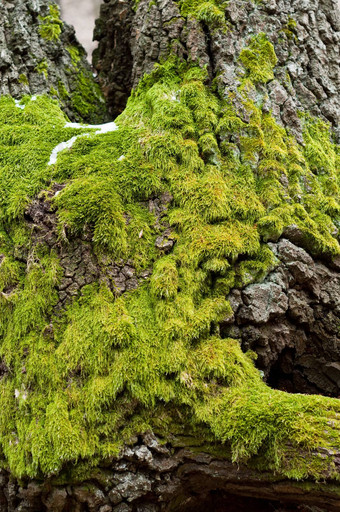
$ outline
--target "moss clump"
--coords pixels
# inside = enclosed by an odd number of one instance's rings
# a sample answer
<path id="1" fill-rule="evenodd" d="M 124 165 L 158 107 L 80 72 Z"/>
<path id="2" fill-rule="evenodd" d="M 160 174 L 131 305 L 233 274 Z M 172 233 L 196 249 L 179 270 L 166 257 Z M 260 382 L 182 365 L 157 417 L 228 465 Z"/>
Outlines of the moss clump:
<path id="1" fill-rule="evenodd" d="M 58 94 L 59 98 L 63 101 L 67 101 L 69 97 L 69 94 L 65 86 L 62 82 L 63 81 L 59 81 L 58 84 Z"/>
<path id="2" fill-rule="evenodd" d="M 40 25 L 39 28 L 39 32 L 42 38 L 51 41 L 56 41 L 59 39 L 62 29 L 63 23 L 60 18 L 60 11 L 58 5 L 52 3 L 49 7 L 49 14 L 46 16 L 39 16 Z"/>
<path id="3" fill-rule="evenodd" d="M 179 0 L 179 6 L 182 16 L 186 17 L 191 16 L 195 17 L 196 19 L 205 23 L 215 28 L 219 27 L 220 28 L 226 25 L 225 16 L 223 8 L 225 3 L 220 0 L 210 0 L 203 2 L 199 0 Z"/>
<path id="4" fill-rule="evenodd" d="M 20 74 L 18 79 L 19 83 L 23 84 L 27 86 L 29 86 L 29 82 L 27 76 L 24 74 Z"/>
<path id="5" fill-rule="evenodd" d="M 86 119 L 90 118 L 96 120 L 96 116 L 99 122 L 101 121 L 106 110 L 104 98 L 98 84 L 94 82 L 90 71 L 84 72 L 86 71 L 77 73 L 75 81 L 74 92 L 71 93 L 71 104 L 74 111 L 79 114 L 82 119 Z"/>
<path id="6" fill-rule="evenodd" d="M 58 92 L 53 94 L 58 97 L 62 106 L 72 110 L 73 114 L 77 120 L 82 121 L 86 120 L 92 123 L 102 123 L 107 117 L 105 101 L 103 94 L 93 77 L 91 70 L 87 68 L 83 61 L 84 57 L 84 52 L 80 47 L 74 46 L 68 46 L 66 49 L 71 59 L 71 66 L 66 69 L 68 77 L 68 83 L 67 87 L 60 79 L 58 83 Z"/>
<path id="7" fill-rule="evenodd" d="M 115 132 L 79 138 L 71 149 L 60 154 L 56 165 L 46 166 L 53 146 L 81 131 L 65 129 L 65 118 L 54 101 L 42 97 L 31 103 L 26 97 L 24 110 L 18 109 L 12 99 L 1 97 L 0 122 L 1 153 L 0 201 L 1 252 L 6 256 L 0 267 L 0 283 L 11 292 L 0 296 L 1 321 L 0 355 L 10 370 L 0 383 L 0 442 L 5 462 L 16 476 L 59 473 L 65 463 L 86 459 L 87 467 L 116 452 L 131 435 L 165 422 L 164 429 L 200 428 L 200 435 L 209 441 L 215 437 L 224 456 L 263 465 L 293 478 L 322 477 L 328 469 L 327 461 L 318 465 L 302 465 L 298 450 L 339 447 L 339 400 L 329 398 L 287 394 L 267 388 L 250 354 L 244 354 L 236 340 L 220 338 L 219 323 L 232 312 L 226 297 L 231 288 L 263 277 L 276 263 L 264 240 L 279 235 L 290 223 L 296 223 L 312 245 L 324 252 L 340 254 L 333 223 L 338 221 L 339 195 L 338 151 L 330 139 L 327 126 L 313 119 L 305 117 L 305 147 L 301 146 L 250 98 L 258 73 L 250 70 L 239 90 L 240 98 L 249 115 L 248 123 L 241 119 L 233 106 L 232 97 L 221 99 L 208 88 L 206 71 L 171 59 L 145 77 L 131 97 Z M 56 286 L 62 276 L 57 255 L 43 244 L 28 244 L 28 271 L 15 256 L 27 239 L 23 211 L 30 200 L 55 181 L 66 185 L 53 201 L 57 211 L 60 233 L 72 238 L 88 231 L 92 233 L 92 247 L 99 257 L 112 262 L 119 258 L 129 259 L 140 270 L 153 267 L 152 277 L 136 290 L 116 298 L 104 282 L 84 286 L 80 295 L 61 313 L 55 315 Z M 174 198 L 162 220 L 169 225 L 175 244 L 171 254 L 165 255 L 155 248 L 155 241 L 162 229 L 146 202 L 165 193 Z M 231 143 L 228 135 L 233 134 L 238 143 Z M 249 50 L 259 51 L 253 43 Z"/>
<path id="8" fill-rule="evenodd" d="M 77 66 L 84 52 L 78 47 L 76 46 L 67 46 L 66 49 L 70 55 L 72 62 L 74 66 Z"/>
<path id="9" fill-rule="evenodd" d="M 35 69 L 39 74 L 43 74 L 46 79 L 48 78 L 48 64 L 46 59 L 44 59 L 38 63 Z"/>
<path id="10" fill-rule="evenodd" d="M 282 33 L 284 33 L 289 40 L 293 40 L 296 42 L 298 42 L 296 32 L 297 34 L 297 24 L 295 20 L 291 18 L 289 18 L 287 24 L 279 31 Z"/>
<path id="11" fill-rule="evenodd" d="M 253 37 L 248 47 L 242 50 L 240 54 L 240 59 L 247 71 L 247 75 L 251 81 L 255 82 L 265 83 L 274 78 L 273 70 L 277 62 L 277 57 L 276 57 L 273 45 L 268 41 L 264 33 L 261 33 Z"/>

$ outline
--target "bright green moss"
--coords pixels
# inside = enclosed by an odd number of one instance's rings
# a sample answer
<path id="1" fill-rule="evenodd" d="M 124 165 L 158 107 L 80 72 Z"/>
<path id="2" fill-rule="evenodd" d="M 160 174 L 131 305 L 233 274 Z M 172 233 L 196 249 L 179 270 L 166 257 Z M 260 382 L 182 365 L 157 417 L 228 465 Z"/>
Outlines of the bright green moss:
<path id="1" fill-rule="evenodd" d="M 339 209 L 339 153 L 329 137 L 327 126 L 313 119 L 304 117 L 305 147 L 301 146 L 250 98 L 258 73 L 251 70 L 239 90 L 240 98 L 249 114 L 249 122 L 241 120 L 230 99 L 221 99 L 206 86 L 206 71 L 170 59 L 144 78 L 133 93 L 123 114 L 117 119 L 118 131 L 79 138 L 72 147 L 60 154 L 56 165 L 46 166 L 53 146 L 85 131 L 65 128 L 65 118 L 55 102 L 47 98 L 24 99 L 25 110 L 18 109 L 11 98 L 0 98 L 0 253 L 6 255 L 0 266 L 0 285 L 6 293 L 0 296 L 0 355 L 11 370 L 0 385 L 0 443 L 6 462 L 15 475 L 57 474 L 67 462 L 86 459 L 74 469 L 81 475 L 104 457 L 117 454 L 124 440 L 148 428 L 183 433 L 184 428 L 199 432 L 203 443 L 216 439 L 221 455 L 270 468 L 292 478 L 319 478 L 327 468 L 327 461 L 304 465 L 296 449 L 339 446 L 339 400 L 320 397 L 287 394 L 267 388 L 255 366 L 252 355 L 243 353 L 236 339 L 221 339 L 218 324 L 232 313 L 226 297 L 232 287 L 262 279 L 277 263 L 265 241 L 278 238 L 286 226 L 296 223 L 312 249 L 339 255 L 340 247 L 334 235 Z M 62 274 L 57 255 L 44 246 L 28 247 L 30 264 L 26 270 L 16 255 L 27 239 L 22 212 L 31 199 L 55 182 L 66 184 L 53 202 L 57 212 L 61 244 L 90 228 L 93 248 L 100 261 L 131 260 L 139 271 L 152 267 L 152 276 L 136 289 L 117 298 L 103 282 L 86 286 L 64 312 L 56 314 L 56 286 Z M 161 222 L 169 222 L 175 244 L 171 254 L 165 255 L 155 248 L 155 239 L 164 230 L 148 207 L 148 200 L 166 192 L 174 198 Z M 256 46 L 262 35 L 249 49 L 261 52 Z M 229 142 L 231 134 L 239 144 Z"/>
<path id="2" fill-rule="evenodd" d="M 67 101 L 69 97 L 69 94 L 65 86 L 62 82 L 63 81 L 58 81 L 58 92 L 59 98 L 63 101 Z"/>
<path id="3" fill-rule="evenodd" d="M 0 101 L 1 108 L 0 117 L 1 129 L 0 146 L 1 150 L 0 163 L 1 168 L 0 179 L 1 186 L 0 201 L 1 223 L 8 222 L 20 216 L 31 198 L 40 191 L 51 175 L 50 169 L 46 165 L 52 150 L 58 143 L 69 139 L 74 135 L 79 134 L 79 130 L 64 129 L 66 118 L 60 110 L 58 103 L 45 97 L 39 97 L 34 101 L 30 101 L 30 97 L 24 97 L 22 103 L 26 106 L 23 110 L 15 106 L 13 99 L 2 97 Z"/>
<path id="4" fill-rule="evenodd" d="M 280 31 L 280 32 L 285 34 L 288 39 L 290 40 L 294 39 L 296 43 L 297 41 L 297 34 L 296 36 L 297 30 L 297 24 L 295 20 L 291 18 L 289 18 L 287 23 Z"/>
<path id="5" fill-rule="evenodd" d="M 48 76 L 48 64 L 46 59 L 44 59 L 38 63 L 35 69 L 39 74 L 43 74 L 47 80 Z"/>
<path id="6" fill-rule="evenodd" d="M 66 49 L 70 55 L 73 65 L 76 66 L 79 62 L 83 54 L 83 53 L 80 48 L 81 47 L 73 46 L 67 46 Z"/>
<path id="7" fill-rule="evenodd" d="M 178 272 L 176 266 L 176 260 L 171 256 L 167 256 L 157 262 L 154 267 L 154 271 L 151 280 L 151 289 L 152 293 L 156 299 L 159 298 L 170 299 L 174 298 L 177 294 L 178 288 Z"/>
<path id="8" fill-rule="evenodd" d="M 240 54 L 240 59 L 247 71 L 249 79 L 254 82 L 265 83 L 274 78 L 273 69 L 278 61 L 272 44 L 266 38 L 265 34 L 261 33 L 253 37 L 248 47 L 242 50 Z"/>
<path id="9" fill-rule="evenodd" d="M 77 121 L 85 121 L 93 123 L 102 123 L 107 117 L 105 102 L 103 95 L 98 85 L 93 78 L 91 71 L 85 66 L 82 60 L 84 56 L 84 52 L 81 47 L 73 46 L 68 46 L 66 49 L 71 59 L 72 64 L 66 70 L 68 77 L 67 83 L 59 80 L 56 88 L 51 86 L 50 94 L 59 100 L 61 106 L 72 110 L 74 116 Z M 48 73 L 48 64 L 45 58 L 36 66 L 36 71 L 43 74 L 47 79 Z"/>
<path id="10" fill-rule="evenodd" d="M 203 22 L 213 27 L 222 27 L 226 25 L 224 10 L 223 11 L 224 2 L 217 0 L 210 0 L 203 2 L 200 0 L 179 0 L 179 6 L 182 16 L 188 17 L 189 16 L 194 16 L 198 20 Z"/>
<path id="11" fill-rule="evenodd" d="M 49 41 L 56 41 L 59 39 L 62 29 L 63 23 L 60 18 L 60 12 L 59 7 L 55 4 L 51 4 L 49 7 L 50 14 L 43 17 L 39 16 L 40 23 L 39 32 L 41 37 Z"/>

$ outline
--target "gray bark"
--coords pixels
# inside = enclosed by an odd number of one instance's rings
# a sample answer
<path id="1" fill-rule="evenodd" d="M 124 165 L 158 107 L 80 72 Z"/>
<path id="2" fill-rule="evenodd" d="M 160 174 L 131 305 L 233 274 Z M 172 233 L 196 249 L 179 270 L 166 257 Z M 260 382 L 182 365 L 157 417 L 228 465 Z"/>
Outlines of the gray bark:
<path id="1" fill-rule="evenodd" d="M 51 39 L 42 36 L 42 26 L 47 23 L 42 19 L 50 15 L 49 6 L 54 4 L 49 0 L 15 0 L 15 2 L 0 2 L 0 95 L 10 95 L 16 98 L 20 98 L 24 95 L 49 94 L 59 99 L 67 115 L 74 120 L 86 119 L 90 121 L 101 121 L 105 116 L 105 110 L 101 101 L 97 98 L 97 109 L 89 115 L 79 112 L 71 97 L 78 89 L 77 76 L 82 72 L 89 81 L 93 81 L 92 71 L 86 59 L 84 50 L 77 41 L 73 27 L 63 23 L 59 25 L 61 30 L 60 35 Z M 67 48 L 71 47 L 78 51 L 80 58 L 76 65 Z"/>
<path id="2" fill-rule="evenodd" d="M 151 433 L 147 433 L 123 451 L 119 458 L 105 461 L 84 479 L 70 478 L 67 486 L 47 478 L 44 482 L 36 480 L 17 483 L 11 480 L 6 472 L 0 473 L 0 511 L 5 512 L 38 512 L 42 511 L 63 512 L 173 512 L 239 512 L 248 510 L 255 512 L 338 512 L 340 508 L 339 497 L 340 489 L 339 484 L 328 485 L 310 482 L 298 482 L 283 478 L 270 472 L 256 470 L 224 460 L 198 449 L 196 439 L 188 437 L 173 438 L 172 446 L 160 444 L 157 438 Z M 340 452 L 332 452 L 332 460 L 339 468 L 340 462 Z M 319 452 L 311 455 L 315 457 L 326 457 L 331 454 Z M 308 457 L 312 454 L 301 454 Z"/>
<path id="3" fill-rule="evenodd" d="M 135 13 L 129 0 L 109 0 L 102 5 L 100 17 L 96 24 L 95 37 L 99 42 L 99 48 L 95 51 L 93 62 L 99 73 L 99 78 L 105 92 L 110 110 L 114 115 L 122 110 L 131 89 L 135 87 L 143 75 L 150 72 L 156 63 L 172 54 L 208 66 L 212 77 L 219 76 L 219 87 L 222 94 L 232 91 L 236 92 L 239 72 L 237 60 L 242 49 L 253 34 L 264 32 L 273 44 L 278 58 L 274 79 L 264 87 L 263 94 L 268 93 L 269 99 L 266 106 L 284 126 L 288 127 L 297 138 L 301 141 L 301 125 L 296 111 L 304 110 L 330 121 L 339 138 L 340 102 L 339 94 L 340 82 L 340 8 L 338 0 L 274 0 L 263 2 L 236 0 L 227 5 L 225 14 L 229 27 L 228 32 L 213 31 L 206 25 L 191 18 L 185 19 L 181 16 L 178 4 L 172 0 L 165 0 L 149 4 L 149 0 L 141 0 Z"/>

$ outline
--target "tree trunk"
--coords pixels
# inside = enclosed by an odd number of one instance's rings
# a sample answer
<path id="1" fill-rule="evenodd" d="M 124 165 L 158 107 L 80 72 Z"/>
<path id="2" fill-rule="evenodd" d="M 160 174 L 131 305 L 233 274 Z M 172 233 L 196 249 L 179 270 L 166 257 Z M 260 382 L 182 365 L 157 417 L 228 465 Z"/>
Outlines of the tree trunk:
<path id="1" fill-rule="evenodd" d="M 64 110 L 71 119 L 76 120 L 100 121 L 105 118 L 105 110 L 99 90 L 93 82 L 91 69 L 86 60 L 84 49 L 79 45 L 73 28 L 62 22 L 59 15 L 59 8 L 49 0 L 18 0 L 13 3 L 9 2 L 2 2 L 0 6 L 0 95 L 9 95 L 18 99 L 25 95 L 47 94 L 58 99 L 62 103 Z M 82 83 L 88 90 L 82 89 Z"/>
<path id="2" fill-rule="evenodd" d="M 136 87 L 144 73 L 150 73 L 155 64 L 171 54 L 208 67 L 211 79 L 217 77 L 220 93 L 226 95 L 237 90 L 239 69 L 238 60 L 240 53 L 253 34 L 264 32 L 273 44 L 278 59 L 274 79 L 269 81 L 261 94 L 269 94 L 266 106 L 283 125 L 289 127 L 296 136 L 301 136 L 301 124 L 297 115 L 298 110 L 304 110 L 328 120 L 338 132 L 339 124 L 339 74 L 338 69 L 339 53 L 340 10 L 338 0 L 314 0 L 310 2 L 281 0 L 260 3 L 249 1 L 231 1 L 224 11 L 228 29 L 220 32 L 215 23 L 201 13 L 201 23 L 193 16 L 182 16 L 177 1 L 167 0 L 151 4 L 146 0 L 141 0 L 135 12 L 130 1 L 111 0 L 102 5 L 100 17 L 96 24 L 95 37 L 100 43 L 94 55 L 94 64 L 99 73 L 99 78 L 112 112 L 117 113 L 123 109 L 130 90 Z"/>
<path id="3" fill-rule="evenodd" d="M 340 6 L 336 0 L 301 0 L 176 2 L 172 0 L 105 0 L 94 32 L 99 44 L 93 59 L 109 115 L 72 29 L 60 21 L 58 12 L 51 2 L 25 0 L 0 6 L 0 96 L 11 95 L 17 103 L 0 97 L 0 141 L 4 157 L 0 162 L 0 349 L 0 441 L 1 445 L 0 512 L 163 512 L 238 511 L 317 512 L 340 511 L 340 343 L 339 146 L 339 111 Z M 57 106 L 47 98 L 18 100 L 24 95 L 53 96 L 71 120 L 98 122 L 122 114 L 114 124 L 99 127 L 67 125 Z"/>

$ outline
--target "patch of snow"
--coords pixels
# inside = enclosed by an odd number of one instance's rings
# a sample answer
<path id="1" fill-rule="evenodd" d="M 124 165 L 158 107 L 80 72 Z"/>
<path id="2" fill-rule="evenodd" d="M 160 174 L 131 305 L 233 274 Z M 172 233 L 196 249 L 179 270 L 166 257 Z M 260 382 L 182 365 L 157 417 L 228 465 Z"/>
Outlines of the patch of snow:
<path id="1" fill-rule="evenodd" d="M 16 107 L 22 109 L 22 110 L 25 109 L 25 105 L 21 105 L 21 99 L 20 101 L 15 99 L 14 100 Z"/>
<path id="2" fill-rule="evenodd" d="M 115 122 L 111 122 L 99 125 L 93 125 L 77 123 L 68 122 L 65 124 L 65 128 L 87 129 L 96 129 L 95 135 L 96 134 L 101 134 L 115 131 L 119 128 L 118 127 Z"/>
<path id="3" fill-rule="evenodd" d="M 101 134 L 115 131 L 119 128 L 118 127 L 115 122 L 112 122 L 108 123 L 96 126 L 99 128 L 97 132 L 96 130 L 96 134 Z"/>
<path id="4" fill-rule="evenodd" d="M 176 92 L 172 94 L 171 99 L 173 101 L 180 102 L 179 98 L 178 97 L 180 93 L 180 90 L 177 90 Z"/>
<path id="5" fill-rule="evenodd" d="M 16 389 L 15 390 L 14 395 L 15 393 L 15 398 L 18 399 L 20 398 L 25 401 L 26 400 L 27 400 L 28 395 L 26 390 L 25 390 L 23 386 L 23 391 Z"/>
<path id="6" fill-rule="evenodd" d="M 88 125 L 77 123 L 68 122 L 63 126 L 66 128 L 86 128 L 87 126 Z"/>
<path id="7" fill-rule="evenodd" d="M 119 128 L 118 127 L 115 122 L 111 122 L 99 125 L 92 125 L 77 123 L 67 122 L 64 126 L 65 128 L 88 129 L 96 129 L 94 135 L 107 133 L 115 131 Z M 52 151 L 48 165 L 52 165 L 56 163 L 57 159 L 58 153 L 65 149 L 70 149 L 73 145 L 76 140 L 81 137 L 89 137 L 92 133 L 85 133 L 73 137 L 67 141 L 59 143 Z"/>
<path id="8" fill-rule="evenodd" d="M 18 100 L 14 99 L 14 100 L 16 107 L 21 109 L 24 110 L 26 106 L 24 103 L 22 106 L 21 101 L 23 100 Z M 37 95 L 33 95 L 30 99 L 30 101 L 36 101 L 37 99 Z"/>
<path id="9" fill-rule="evenodd" d="M 67 148 L 70 149 L 76 140 L 80 137 L 88 136 L 90 134 L 80 134 L 82 135 L 75 136 L 70 139 L 67 141 L 59 143 L 52 151 L 48 165 L 52 165 L 56 163 L 57 159 L 58 153 Z"/>

